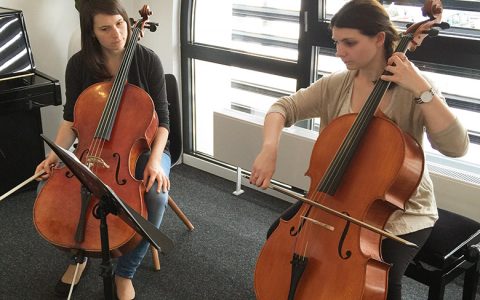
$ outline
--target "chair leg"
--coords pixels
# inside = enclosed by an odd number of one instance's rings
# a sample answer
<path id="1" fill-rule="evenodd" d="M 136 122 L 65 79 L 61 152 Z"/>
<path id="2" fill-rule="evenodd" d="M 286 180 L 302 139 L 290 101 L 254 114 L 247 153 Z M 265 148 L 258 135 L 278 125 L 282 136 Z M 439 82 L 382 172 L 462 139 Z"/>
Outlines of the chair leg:
<path id="1" fill-rule="evenodd" d="M 169 195 L 168 202 L 169 205 L 172 209 L 183 222 L 185 224 L 189 231 L 191 231 L 195 228 L 194 227 L 187 217 L 185 215 L 182 210 L 181 210 L 170 196 Z"/>
<path id="2" fill-rule="evenodd" d="M 474 300 L 476 296 L 476 293 L 479 280 L 479 273 L 480 267 L 479 262 L 477 262 L 465 272 L 464 281 L 463 295 L 462 299 L 465 300 Z"/>
<path id="3" fill-rule="evenodd" d="M 169 205 L 176 214 L 183 222 L 190 232 L 194 229 L 194 228 L 193 224 L 192 224 L 183 212 L 169 195 L 168 202 Z M 152 254 L 152 258 L 154 266 L 155 271 L 159 271 L 160 269 L 160 264 L 158 251 L 155 247 L 151 246 L 150 247 Z"/>
<path id="4" fill-rule="evenodd" d="M 152 254 L 152 258 L 154 266 L 154 270 L 157 271 L 161 270 L 160 269 L 160 263 L 158 251 L 156 248 L 150 245 L 150 247 Z"/>
<path id="5" fill-rule="evenodd" d="M 428 299 L 429 300 L 442 300 L 444 299 L 445 287 L 445 283 L 442 277 L 440 280 L 436 280 L 432 282 L 429 288 Z"/>

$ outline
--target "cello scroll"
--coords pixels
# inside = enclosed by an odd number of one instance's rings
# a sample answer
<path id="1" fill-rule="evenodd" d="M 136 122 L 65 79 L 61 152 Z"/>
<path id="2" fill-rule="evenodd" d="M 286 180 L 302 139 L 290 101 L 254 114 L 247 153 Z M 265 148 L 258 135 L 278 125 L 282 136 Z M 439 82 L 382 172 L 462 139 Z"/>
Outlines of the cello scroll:
<path id="1" fill-rule="evenodd" d="M 422 9 L 422 14 L 424 17 L 428 17 L 428 19 L 414 24 L 407 24 L 407 29 L 404 35 L 411 35 L 412 39 L 407 49 L 412 52 L 415 51 L 418 46 L 420 46 L 424 39 L 428 36 L 434 36 L 438 35 L 440 29 L 447 29 L 451 26 L 447 23 L 442 21 L 443 5 L 440 0 L 426 0 Z"/>
<path id="2" fill-rule="evenodd" d="M 133 18 L 129 18 L 130 24 L 132 26 L 139 26 L 141 30 L 141 37 L 143 37 L 143 33 L 145 28 L 150 30 L 150 32 L 156 32 L 158 25 L 159 27 L 159 23 L 155 22 L 149 21 L 150 16 L 153 14 L 149 6 L 148 5 L 144 5 L 139 11 L 139 13 L 142 18 L 137 21 L 136 22 Z"/>

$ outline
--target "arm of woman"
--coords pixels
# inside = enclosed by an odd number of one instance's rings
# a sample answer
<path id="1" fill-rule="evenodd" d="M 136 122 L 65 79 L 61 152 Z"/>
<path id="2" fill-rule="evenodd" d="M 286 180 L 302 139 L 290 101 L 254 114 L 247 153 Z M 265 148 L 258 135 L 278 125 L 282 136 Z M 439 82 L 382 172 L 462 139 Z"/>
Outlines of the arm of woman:
<path id="1" fill-rule="evenodd" d="M 252 167 L 252 172 L 250 178 L 250 183 L 262 188 L 265 189 L 269 186 L 271 179 L 275 170 L 278 147 L 282 130 L 284 128 L 285 118 L 282 114 L 273 112 L 265 116 L 263 135 L 264 135 L 263 140 L 262 148 L 255 160 Z"/>
<path id="2" fill-rule="evenodd" d="M 426 103 L 417 104 L 423 117 L 426 130 L 433 147 L 448 156 L 461 156 L 465 154 L 468 149 L 469 144 L 467 131 L 461 124 L 457 118 L 450 109 L 442 97 L 438 95 L 434 95 L 431 101 Z M 391 81 L 412 92 L 415 97 L 419 97 L 424 91 L 428 91 L 433 87 L 420 73 L 417 67 L 407 59 L 404 53 L 398 52 L 392 55 L 388 61 L 388 65 L 385 69 L 393 74 L 391 75 L 382 75 L 380 79 Z"/>
<path id="3" fill-rule="evenodd" d="M 150 50 L 146 50 L 144 60 L 147 77 L 147 82 L 148 92 L 152 99 L 159 119 L 159 126 L 152 145 L 151 154 L 144 170 L 143 176 L 147 193 L 152 187 L 156 180 L 157 182 L 157 193 L 166 192 L 170 189 L 170 181 L 164 170 L 162 168 L 161 161 L 167 142 L 169 134 L 169 116 L 168 105 L 164 72 L 162 64 L 158 56 Z"/>
<path id="4" fill-rule="evenodd" d="M 146 185 L 146 191 L 148 192 L 156 181 L 158 182 L 157 189 L 157 193 L 160 193 L 160 191 L 167 192 L 170 188 L 170 181 L 168 177 L 165 173 L 161 166 L 161 160 L 168 137 L 169 131 L 164 127 L 159 127 L 156 134 L 149 159 L 144 170 L 143 177 L 145 181 Z"/>
<path id="5" fill-rule="evenodd" d="M 60 125 L 55 139 L 55 143 L 59 146 L 65 149 L 69 149 L 75 141 L 76 137 L 75 133 L 72 129 L 73 123 L 65 120 L 63 120 Z M 47 155 L 47 157 L 36 167 L 35 174 L 43 170 L 47 173 L 39 178 L 43 180 L 47 179 L 50 175 L 52 166 L 58 163 L 59 159 L 57 155 L 52 151 Z"/>
<path id="6" fill-rule="evenodd" d="M 331 100 L 341 98 L 337 93 L 344 90 L 344 85 L 348 74 L 345 72 L 326 76 L 306 88 L 302 89 L 291 95 L 280 98 L 277 102 L 273 104 L 266 116 L 264 121 L 263 142 L 261 150 L 253 164 L 250 179 L 250 183 L 265 189 L 269 186 L 272 177 L 275 170 L 278 148 L 282 130 L 284 127 L 288 127 L 300 120 L 307 119 L 320 116 L 325 123 L 328 118 L 326 109 L 322 109 L 326 104 L 327 99 Z"/>
<path id="7" fill-rule="evenodd" d="M 430 84 L 420 73 L 420 72 L 416 66 L 408 60 L 404 53 L 396 52 L 388 59 L 386 70 L 392 73 L 392 75 L 382 75 L 381 79 L 393 82 L 412 92 L 415 97 L 420 97 L 421 93 L 432 88 Z M 438 95 L 434 95 L 432 101 L 420 104 L 420 108 L 425 119 L 427 130 L 433 133 L 439 132 L 445 129 L 455 121 L 456 117 Z"/>

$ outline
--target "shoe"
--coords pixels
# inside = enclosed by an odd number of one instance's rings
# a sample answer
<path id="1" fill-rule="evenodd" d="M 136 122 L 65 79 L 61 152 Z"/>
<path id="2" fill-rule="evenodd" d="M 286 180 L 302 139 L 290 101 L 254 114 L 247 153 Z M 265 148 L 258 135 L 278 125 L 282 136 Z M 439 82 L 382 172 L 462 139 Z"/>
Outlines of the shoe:
<path id="1" fill-rule="evenodd" d="M 115 300 L 119 300 L 118 295 L 117 297 L 116 287 L 115 290 L 115 296 L 114 294 L 115 298 L 114 296 Z M 135 300 L 136 299 L 136 295 L 135 297 L 130 300 Z"/>
<path id="2" fill-rule="evenodd" d="M 55 294 L 60 297 L 64 298 L 68 297 L 69 292 L 70 290 L 71 284 L 65 283 L 61 281 L 61 278 L 57 283 L 54 290 Z M 77 288 L 78 284 L 78 283 L 74 285 L 72 293 Z"/>
<path id="3" fill-rule="evenodd" d="M 115 277 L 114 280 L 114 298 L 115 300 L 119 300 L 117 293 L 116 282 Z M 130 300 L 135 300 L 136 298 L 136 296 L 133 296 L 135 297 Z M 115 276 L 117 276 L 116 274 Z"/>
<path id="4" fill-rule="evenodd" d="M 68 297 L 71 285 L 70 283 L 64 283 L 60 278 L 56 284 L 54 290 L 55 294 L 60 297 L 64 298 Z M 73 293 L 82 279 L 83 275 L 87 268 L 89 264 L 87 262 L 87 264 L 83 270 L 83 271 L 76 285 L 75 283 L 73 289 L 72 293 Z"/>
<path id="5" fill-rule="evenodd" d="M 116 294 L 115 292 L 115 300 L 119 300 L 119 299 Z M 136 298 L 135 297 L 130 300 L 135 300 Z"/>

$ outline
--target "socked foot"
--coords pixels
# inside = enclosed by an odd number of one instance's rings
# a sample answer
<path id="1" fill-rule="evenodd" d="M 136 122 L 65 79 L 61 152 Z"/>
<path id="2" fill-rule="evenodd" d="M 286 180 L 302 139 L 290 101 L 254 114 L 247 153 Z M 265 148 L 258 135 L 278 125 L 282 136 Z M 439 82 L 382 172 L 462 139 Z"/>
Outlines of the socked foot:
<path id="1" fill-rule="evenodd" d="M 135 292 L 132 281 L 131 279 L 115 275 L 115 281 L 117 297 L 120 300 L 130 300 L 135 298 Z"/>
<path id="2" fill-rule="evenodd" d="M 74 277 L 76 267 L 76 263 L 75 265 L 69 265 L 67 268 L 67 269 L 61 279 L 62 282 L 64 283 L 71 284 Z M 77 275 L 75 280 L 75 284 L 79 284 L 78 283 L 85 269 L 87 263 L 87 259 L 84 263 L 80 264 L 78 270 Z"/>

